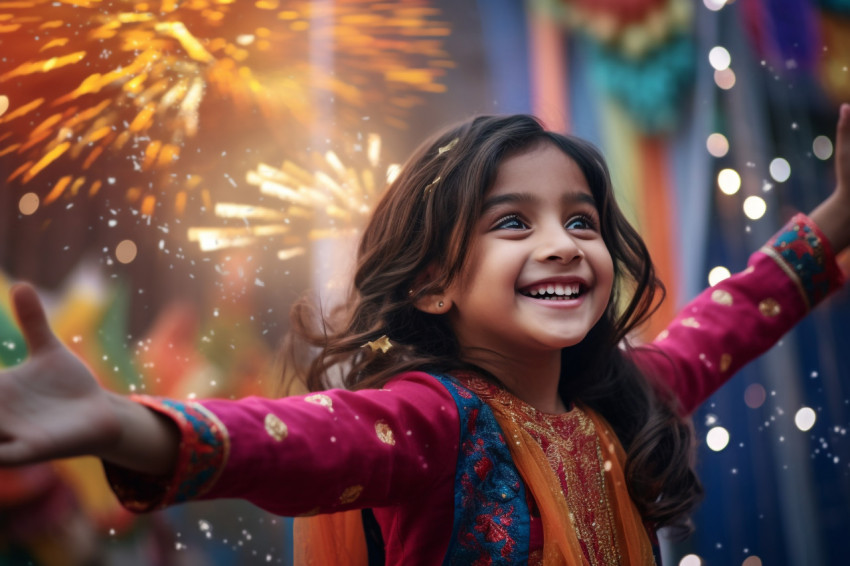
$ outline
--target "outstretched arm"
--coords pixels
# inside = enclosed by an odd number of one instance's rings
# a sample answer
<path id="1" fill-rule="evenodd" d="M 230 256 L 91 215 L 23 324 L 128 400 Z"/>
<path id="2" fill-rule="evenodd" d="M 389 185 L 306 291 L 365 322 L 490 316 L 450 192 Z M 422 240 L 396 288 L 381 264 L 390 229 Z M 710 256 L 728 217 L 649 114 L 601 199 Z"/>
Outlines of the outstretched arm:
<path id="1" fill-rule="evenodd" d="M 836 141 L 835 163 L 837 180 L 836 187 L 832 194 L 810 213 L 810 218 L 815 222 L 832 245 L 834 251 L 838 253 L 850 245 L 850 104 L 845 103 L 841 105 L 837 128 Z"/>
<path id="2" fill-rule="evenodd" d="M 841 107 L 837 128 L 835 161 L 837 180 L 834 192 L 807 217 L 800 215 L 793 217 L 776 236 L 751 257 L 747 269 L 709 288 L 688 304 L 650 346 L 634 351 L 632 358 L 647 374 L 654 376 L 671 388 L 683 413 L 689 413 L 747 363 L 767 350 L 833 290 L 841 285 L 843 278 L 833 256 L 850 246 L 850 104 Z"/>
<path id="3" fill-rule="evenodd" d="M 17 284 L 11 291 L 12 304 L 29 349 L 29 359 L 21 365 L 0 372 L 0 466 L 19 465 L 59 458 L 83 455 L 93 455 L 133 470 L 153 474 L 168 474 L 174 466 L 179 443 L 179 434 L 175 426 L 163 417 L 128 399 L 101 388 L 85 365 L 60 343 L 50 329 L 42 306 L 34 289 L 26 284 Z"/>

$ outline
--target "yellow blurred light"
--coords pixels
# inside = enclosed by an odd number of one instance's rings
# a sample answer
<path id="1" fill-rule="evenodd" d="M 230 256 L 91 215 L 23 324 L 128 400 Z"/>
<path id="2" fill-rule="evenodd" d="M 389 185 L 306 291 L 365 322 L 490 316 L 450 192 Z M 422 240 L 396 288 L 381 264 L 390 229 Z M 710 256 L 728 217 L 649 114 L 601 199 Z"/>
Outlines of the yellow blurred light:
<path id="1" fill-rule="evenodd" d="M 717 452 L 721 451 L 726 448 L 730 440 L 730 436 L 727 430 L 719 425 L 710 429 L 706 435 L 706 443 L 711 450 Z"/>
<path id="2" fill-rule="evenodd" d="M 717 182 L 720 189 L 724 194 L 731 195 L 736 194 L 739 190 L 741 186 L 741 179 L 739 174 L 733 169 L 727 168 L 722 170 L 718 173 Z"/>
<path id="3" fill-rule="evenodd" d="M 716 266 L 710 270 L 708 277 L 709 283 L 712 287 L 713 286 L 727 278 L 731 276 L 730 270 L 723 266 Z"/>
<path id="4" fill-rule="evenodd" d="M 702 561 L 700 557 L 694 554 L 688 554 L 679 561 L 678 566 L 702 566 Z"/>
<path id="5" fill-rule="evenodd" d="M 766 201 L 758 196 L 751 196 L 746 198 L 743 204 L 743 210 L 746 216 L 752 220 L 758 220 L 765 214 L 767 207 Z"/>

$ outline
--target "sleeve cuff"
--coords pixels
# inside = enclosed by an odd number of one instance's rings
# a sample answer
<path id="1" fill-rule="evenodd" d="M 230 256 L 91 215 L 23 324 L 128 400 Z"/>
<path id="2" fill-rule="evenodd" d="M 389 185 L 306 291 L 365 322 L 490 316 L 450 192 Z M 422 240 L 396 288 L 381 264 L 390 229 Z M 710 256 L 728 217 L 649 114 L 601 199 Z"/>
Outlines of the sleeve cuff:
<path id="1" fill-rule="evenodd" d="M 109 484 L 123 506 L 133 512 L 147 512 L 200 497 L 215 484 L 228 459 L 230 448 L 229 437 L 226 428 L 214 414 L 199 403 L 178 401 L 146 396 L 132 396 L 133 400 L 171 419 L 180 428 L 181 438 L 176 468 L 172 476 L 155 476 L 132 471 L 104 462 L 104 467 Z"/>
<path id="2" fill-rule="evenodd" d="M 808 310 L 813 308 L 829 294 L 843 285 L 844 277 L 836 261 L 835 255 L 829 242 L 816 225 L 804 214 L 798 213 L 766 244 L 760 250 L 774 260 L 794 281 Z"/>

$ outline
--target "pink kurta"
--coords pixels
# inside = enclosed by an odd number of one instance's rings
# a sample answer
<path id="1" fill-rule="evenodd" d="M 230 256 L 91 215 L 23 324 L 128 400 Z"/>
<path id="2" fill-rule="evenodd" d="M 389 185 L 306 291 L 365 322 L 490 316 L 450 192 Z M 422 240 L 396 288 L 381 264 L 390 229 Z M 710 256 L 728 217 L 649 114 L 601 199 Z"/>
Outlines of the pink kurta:
<path id="1" fill-rule="evenodd" d="M 181 402 L 139 396 L 136 400 L 173 418 L 183 433 L 178 466 L 172 478 L 146 477 L 107 465 L 110 482 L 125 506 L 139 512 L 193 499 L 243 498 L 275 514 L 291 516 L 371 507 L 381 527 L 388 564 L 440 564 L 456 555 L 454 549 L 469 550 L 475 536 L 483 536 L 483 544 L 498 544 L 500 554 L 488 549 L 494 563 L 514 561 L 516 557 L 534 562 L 543 540 L 533 512 L 518 525 L 512 515 L 489 514 L 484 524 L 457 525 L 458 469 L 465 464 L 459 405 L 444 383 L 426 373 L 410 372 L 397 377 L 382 389 L 358 391 L 333 390 L 282 399 L 245 398 L 237 401 L 215 400 Z M 798 215 L 766 246 L 751 256 L 747 270 L 715 285 L 690 302 L 652 345 L 633 353 L 639 366 L 671 389 L 684 414 L 690 413 L 743 365 L 765 351 L 843 280 L 828 243 L 806 217 Z M 604 463 L 594 442 L 575 435 L 587 427 L 575 414 L 545 415 L 523 404 L 528 432 L 543 446 L 572 506 L 584 501 L 580 486 L 605 481 Z M 610 550 L 612 512 L 595 498 L 588 508 L 576 513 L 578 531 L 590 565 L 617 562 L 616 549 Z M 509 502 L 520 490 L 507 481 L 504 488 L 481 496 Z M 480 460 L 472 473 L 483 478 L 491 471 Z M 467 382 L 471 396 L 495 394 Z M 521 549 L 510 533 L 517 528 L 524 530 Z M 581 468 L 570 459 L 581 454 Z M 528 502 L 516 500 L 517 508 Z"/>

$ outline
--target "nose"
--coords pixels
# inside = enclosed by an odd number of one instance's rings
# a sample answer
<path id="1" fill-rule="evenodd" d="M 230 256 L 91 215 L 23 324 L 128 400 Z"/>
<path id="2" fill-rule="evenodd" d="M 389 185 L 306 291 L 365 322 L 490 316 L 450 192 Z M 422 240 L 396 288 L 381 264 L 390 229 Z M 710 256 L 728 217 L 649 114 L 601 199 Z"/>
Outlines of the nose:
<path id="1" fill-rule="evenodd" d="M 564 226 L 559 223 L 554 223 L 538 231 L 539 240 L 534 257 L 539 261 L 546 262 L 558 262 L 567 264 L 573 261 L 584 257 L 584 252 L 581 246 L 581 242 L 570 233 Z"/>

